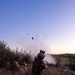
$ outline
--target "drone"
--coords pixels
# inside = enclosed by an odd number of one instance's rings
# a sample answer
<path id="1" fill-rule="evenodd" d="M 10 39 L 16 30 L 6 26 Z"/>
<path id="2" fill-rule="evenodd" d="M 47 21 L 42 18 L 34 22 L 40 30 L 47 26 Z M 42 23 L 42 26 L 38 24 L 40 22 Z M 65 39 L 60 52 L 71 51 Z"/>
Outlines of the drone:
<path id="1" fill-rule="evenodd" d="M 34 40 L 34 37 L 32 37 L 32 40 Z"/>

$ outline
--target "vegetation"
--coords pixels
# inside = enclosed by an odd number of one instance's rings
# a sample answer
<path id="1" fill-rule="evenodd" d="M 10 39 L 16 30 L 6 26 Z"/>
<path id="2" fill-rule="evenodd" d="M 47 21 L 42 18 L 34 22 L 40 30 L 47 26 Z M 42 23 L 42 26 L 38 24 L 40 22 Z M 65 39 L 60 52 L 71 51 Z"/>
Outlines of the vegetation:
<path id="1" fill-rule="evenodd" d="M 18 48 L 14 51 L 10 49 L 7 43 L 3 41 L 0 41 L 0 67 L 5 67 L 7 64 L 7 62 L 11 63 L 12 60 L 17 56 L 21 57 L 20 58 L 20 61 L 24 60 L 23 61 L 25 60 L 27 63 L 31 63 L 32 59 L 31 61 L 31 56 L 30 55 L 26 53 L 27 54 L 19 52 L 18 53 Z M 15 51 L 16 51 L 16 52 L 15 53 Z"/>
<path id="2" fill-rule="evenodd" d="M 66 65 L 70 68 L 68 69 L 75 70 L 75 59 L 74 58 L 70 58 L 69 61 L 70 62 Z"/>
<path id="3" fill-rule="evenodd" d="M 53 55 L 53 57 L 55 57 L 58 62 L 58 58 L 60 62 L 60 65 L 64 67 L 65 68 L 66 67 L 71 70 L 74 70 L 75 72 L 75 54 L 62 54 L 58 55 Z"/>
<path id="4" fill-rule="evenodd" d="M 31 65 L 32 61 L 30 54 L 31 53 L 26 53 L 26 51 L 22 52 L 22 49 L 21 52 L 18 52 L 18 48 L 17 47 L 14 51 L 11 49 L 10 48 L 6 42 L 2 41 L 0 41 L 0 68 L 4 69 L 4 70 L 2 73 L 0 72 L 1 75 L 3 73 L 3 75 L 12 75 L 9 73 L 11 73 L 9 69 L 8 71 L 3 68 L 6 68 L 7 67 L 7 63 L 11 63 L 11 61 L 15 59 L 15 57 L 19 56 L 20 58 L 19 62 L 25 61 L 28 65 L 27 67 L 27 71 L 25 72 L 25 70 L 23 71 L 22 69 L 23 72 L 21 73 L 26 72 L 25 73 L 20 75 L 32 75 L 31 70 L 32 63 Z M 62 54 L 58 55 L 52 55 L 56 60 L 57 62 L 58 60 L 57 65 L 57 66 L 62 68 L 63 67 L 68 67 L 68 69 L 73 70 L 75 71 L 75 54 Z M 45 70 L 44 73 L 44 75 L 56 75 L 54 74 L 58 75 L 62 75 L 58 73 L 61 72 L 59 73 L 63 73 L 62 69 L 55 67 L 54 67 L 51 72 L 53 73 L 50 74 L 49 70 Z M 16 74 L 14 73 L 14 75 L 18 75 Z M 69 75 L 68 73 L 67 75 Z M 18 72 L 19 74 L 19 71 Z"/>

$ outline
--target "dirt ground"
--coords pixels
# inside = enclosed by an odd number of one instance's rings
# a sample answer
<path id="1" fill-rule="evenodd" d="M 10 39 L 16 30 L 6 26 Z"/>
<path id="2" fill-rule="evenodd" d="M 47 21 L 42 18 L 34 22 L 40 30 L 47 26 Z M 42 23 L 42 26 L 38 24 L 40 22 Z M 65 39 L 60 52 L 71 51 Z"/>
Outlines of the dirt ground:
<path id="1" fill-rule="evenodd" d="M 3 69 L 0 68 L 0 75 L 32 75 L 31 69 L 31 65 L 28 65 L 28 69 L 26 70 L 21 66 L 20 70 L 16 71 L 12 71 Z M 57 67 L 52 67 L 54 68 L 50 68 L 43 71 L 43 75 L 75 75 L 75 74 L 66 73 L 61 69 L 63 68 Z"/>

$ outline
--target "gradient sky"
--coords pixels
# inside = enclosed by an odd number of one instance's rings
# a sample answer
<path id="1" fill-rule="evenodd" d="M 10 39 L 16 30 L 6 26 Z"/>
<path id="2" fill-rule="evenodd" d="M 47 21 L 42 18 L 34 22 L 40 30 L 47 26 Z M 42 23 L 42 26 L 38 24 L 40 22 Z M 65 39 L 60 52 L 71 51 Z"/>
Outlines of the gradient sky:
<path id="1" fill-rule="evenodd" d="M 47 51 L 49 53 L 57 53 L 55 54 L 62 53 L 75 53 L 75 0 L 0 0 L 0 40 L 2 40 L 6 41 L 11 48 L 16 48 L 18 45 L 18 47 L 34 51 L 39 49 L 43 49 Z M 34 40 L 31 39 L 32 35 L 34 38 Z"/>

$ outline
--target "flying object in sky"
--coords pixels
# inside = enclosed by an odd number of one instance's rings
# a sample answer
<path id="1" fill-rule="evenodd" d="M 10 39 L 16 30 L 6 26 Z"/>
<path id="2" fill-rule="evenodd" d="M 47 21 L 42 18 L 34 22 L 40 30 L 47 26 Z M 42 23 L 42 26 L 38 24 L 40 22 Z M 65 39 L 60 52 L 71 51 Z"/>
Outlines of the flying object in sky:
<path id="1" fill-rule="evenodd" d="M 32 37 L 32 40 L 34 40 L 34 37 Z"/>

